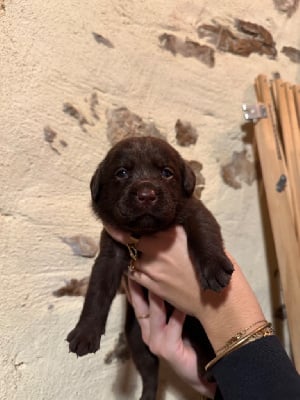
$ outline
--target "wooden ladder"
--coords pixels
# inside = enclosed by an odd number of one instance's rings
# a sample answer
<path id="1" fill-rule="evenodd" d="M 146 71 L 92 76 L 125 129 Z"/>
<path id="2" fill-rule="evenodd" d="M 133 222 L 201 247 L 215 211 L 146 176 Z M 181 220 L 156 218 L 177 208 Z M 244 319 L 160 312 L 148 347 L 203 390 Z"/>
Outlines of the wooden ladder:
<path id="1" fill-rule="evenodd" d="M 300 85 L 292 85 L 279 79 L 270 80 L 264 75 L 259 75 L 255 81 L 255 89 L 258 103 L 265 109 L 265 117 L 255 119 L 255 137 L 266 195 L 277 257 L 284 300 L 286 307 L 289 332 L 294 363 L 298 372 L 300 373 L 300 239 L 300 109 Z"/>

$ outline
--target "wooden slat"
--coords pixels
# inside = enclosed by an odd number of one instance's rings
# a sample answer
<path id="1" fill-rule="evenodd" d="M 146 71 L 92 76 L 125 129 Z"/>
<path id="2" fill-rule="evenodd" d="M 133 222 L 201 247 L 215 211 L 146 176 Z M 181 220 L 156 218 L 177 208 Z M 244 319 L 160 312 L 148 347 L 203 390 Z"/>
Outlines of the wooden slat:
<path id="1" fill-rule="evenodd" d="M 256 81 L 256 91 L 259 87 L 259 91 L 257 95 L 260 100 L 266 104 L 268 108 L 268 113 L 271 125 L 270 130 L 271 128 L 274 136 L 274 144 L 275 148 L 274 150 L 276 153 L 282 174 L 287 177 L 288 175 L 288 171 L 286 162 L 286 158 L 282 143 L 281 130 L 281 126 L 277 110 L 278 110 L 278 94 L 276 88 L 278 83 L 282 83 L 281 79 L 272 80 L 269 88 L 268 82 L 266 77 L 260 76 Z M 286 193 L 288 197 L 289 204 L 291 211 L 293 223 L 295 224 L 295 214 L 293 205 L 292 194 L 292 190 L 291 185 L 287 185 L 285 189 Z M 260 79 L 260 83 L 258 85 L 258 79 Z"/>
<path id="2" fill-rule="evenodd" d="M 295 174 L 296 180 L 294 188 L 297 193 L 296 197 L 297 197 L 296 209 L 298 210 L 299 215 L 300 205 L 300 125 L 298 121 L 297 115 L 297 111 L 296 98 L 294 95 L 294 88 L 291 84 L 286 84 L 286 94 L 288 106 L 290 122 L 291 124 L 292 142 L 294 147 L 295 167 L 296 167 Z M 298 242 L 300 246 L 299 236 L 300 231 L 299 218 L 298 219 Z M 298 93 L 300 94 L 300 89 Z M 298 99 L 300 100 L 300 95 Z M 300 108 L 300 101 L 299 105 Z"/>
<path id="3" fill-rule="evenodd" d="M 295 366 L 300 373 L 300 320 L 299 315 L 300 293 L 300 270 L 299 266 L 300 258 L 300 251 L 295 232 L 287 189 L 280 192 L 276 191 L 276 184 L 281 174 L 285 171 L 289 180 L 289 173 L 287 173 L 284 159 L 278 158 L 278 144 L 276 141 L 276 133 L 269 113 L 269 118 L 258 120 L 255 126 L 255 137 L 261 165 L 268 206 L 278 262 L 283 293 L 287 311 L 288 323 L 292 350 Z M 256 84 L 258 101 L 264 103 L 268 111 L 272 110 L 273 104 L 270 100 L 271 97 L 269 85 L 267 79 L 264 75 L 260 75 L 256 80 Z"/>
<path id="4" fill-rule="evenodd" d="M 300 146 L 298 151 L 296 145 L 298 142 L 296 137 L 298 132 L 296 132 L 297 128 L 296 112 L 294 102 L 293 94 L 290 90 L 290 84 L 286 83 L 277 82 L 276 87 L 278 99 L 278 111 L 279 113 L 285 152 L 287 166 L 289 174 L 288 184 L 292 192 L 292 203 L 294 218 L 294 222 L 297 237 L 300 232 L 300 177 L 298 168 L 297 151 L 300 153 Z"/>
<path id="5" fill-rule="evenodd" d="M 282 143 L 282 138 L 280 132 L 281 127 L 280 124 L 280 120 L 278 120 L 278 95 L 276 89 L 276 82 L 283 82 L 279 79 L 270 82 L 270 85 L 268 84 L 267 77 L 263 75 L 259 75 L 255 82 L 255 85 L 258 101 L 264 103 L 266 107 L 268 115 L 268 119 L 265 121 L 268 121 L 268 131 L 273 134 L 272 147 L 268 150 L 273 152 L 276 157 L 278 167 L 280 171 L 280 175 L 278 175 L 278 179 L 276 183 L 278 182 L 280 176 L 284 175 L 284 176 L 288 177 L 288 171 L 285 154 Z M 292 194 L 291 185 L 287 185 L 284 190 L 287 196 L 290 209 L 293 221 L 294 221 L 294 209 L 292 206 Z"/>
<path id="6" fill-rule="evenodd" d="M 295 150 L 295 155 L 298 173 L 300 172 L 300 125 L 297 116 L 297 109 L 296 98 L 294 95 L 295 86 L 286 83 L 285 85 L 287 101 L 288 111 L 289 109 L 289 115 L 291 126 L 292 138 Z M 300 87 L 299 89 L 299 112 L 300 110 Z"/>
<path id="7" fill-rule="evenodd" d="M 300 128 L 300 85 L 295 85 L 293 89 L 295 101 L 295 104 L 297 112 L 298 121 L 298 125 Z"/>

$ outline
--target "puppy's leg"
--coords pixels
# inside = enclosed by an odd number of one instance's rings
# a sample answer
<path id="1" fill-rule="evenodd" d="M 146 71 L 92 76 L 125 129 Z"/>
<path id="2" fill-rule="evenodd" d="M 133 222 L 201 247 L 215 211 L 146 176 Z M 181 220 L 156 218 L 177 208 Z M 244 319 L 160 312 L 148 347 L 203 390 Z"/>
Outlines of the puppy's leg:
<path id="1" fill-rule="evenodd" d="M 67 339 L 70 351 L 75 353 L 79 356 L 95 352 L 99 349 L 101 336 L 105 331 L 105 326 L 112 301 L 119 287 L 123 271 L 127 264 L 126 258 L 128 258 L 126 248 L 118 244 L 103 230 L 100 246 L 100 253 L 96 259 L 93 267 L 83 308 L 79 321 L 74 329 L 68 334 Z"/>
<path id="2" fill-rule="evenodd" d="M 204 329 L 200 323 L 196 318 L 190 316 L 186 316 L 183 328 L 183 337 L 188 339 L 191 345 L 195 351 L 197 355 L 198 367 L 198 372 L 199 376 L 203 376 L 205 373 L 205 366 L 209 361 L 215 357 L 215 353 L 209 340 Z"/>
<path id="3" fill-rule="evenodd" d="M 141 331 L 132 307 L 128 302 L 126 319 L 125 330 L 128 342 L 132 357 L 137 369 L 141 375 L 143 388 L 140 400 L 155 400 L 157 391 L 158 381 L 159 359 L 151 353 L 149 349 L 142 340 Z"/>
<path id="4" fill-rule="evenodd" d="M 193 198 L 189 201 L 184 220 L 183 225 L 187 233 L 189 250 L 191 254 L 201 284 L 204 289 L 210 289 L 218 291 L 225 287 L 229 283 L 233 270 L 233 265 L 224 252 L 223 243 L 220 228 L 214 217 L 206 207 L 199 201 Z"/>

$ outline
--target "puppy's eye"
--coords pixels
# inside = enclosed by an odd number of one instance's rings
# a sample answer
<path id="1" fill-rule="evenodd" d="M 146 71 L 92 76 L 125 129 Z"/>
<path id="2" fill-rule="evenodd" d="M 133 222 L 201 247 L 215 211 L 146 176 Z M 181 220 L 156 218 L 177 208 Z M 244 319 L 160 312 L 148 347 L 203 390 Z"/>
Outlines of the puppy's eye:
<path id="1" fill-rule="evenodd" d="M 115 173 L 115 176 L 120 179 L 127 179 L 129 176 L 128 171 L 127 169 L 122 167 L 123 168 L 119 168 Z"/>
<path id="2" fill-rule="evenodd" d="M 174 174 L 171 168 L 167 167 L 164 167 L 161 172 L 162 177 L 167 179 L 171 179 L 174 175 Z"/>

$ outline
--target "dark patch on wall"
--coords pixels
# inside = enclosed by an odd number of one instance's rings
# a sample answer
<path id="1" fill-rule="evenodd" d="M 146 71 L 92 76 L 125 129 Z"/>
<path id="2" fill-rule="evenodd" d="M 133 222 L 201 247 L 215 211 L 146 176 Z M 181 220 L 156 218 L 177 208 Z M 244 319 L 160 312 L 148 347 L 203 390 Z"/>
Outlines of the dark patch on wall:
<path id="1" fill-rule="evenodd" d="M 64 112 L 72 117 L 77 120 L 79 125 L 84 132 L 86 132 L 84 125 L 88 124 L 88 120 L 87 119 L 81 110 L 72 104 L 68 102 L 67 102 L 63 104 L 63 112 Z"/>
<path id="2" fill-rule="evenodd" d="M 64 286 L 53 292 L 53 295 L 57 297 L 68 296 L 85 296 L 86 294 L 89 281 L 89 276 L 84 278 L 80 280 L 76 279 L 71 279 L 70 281 L 66 282 L 65 286 Z"/>
<path id="3" fill-rule="evenodd" d="M 112 145 L 125 138 L 137 136 L 154 136 L 165 140 L 165 138 L 156 127 L 154 123 L 150 122 L 148 123 L 144 122 L 142 118 L 136 114 L 132 112 L 125 107 L 119 108 L 107 111 L 106 115 L 107 119 L 107 135 L 108 139 Z"/>
<path id="4" fill-rule="evenodd" d="M 198 134 L 196 129 L 188 122 L 184 122 L 179 119 L 176 122 L 175 126 L 176 138 L 178 144 L 185 147 L 188 146 L 195 144 L 198 138 Z"/>
<path id="5" fill-rule="evenodd" d="M 288 17 L 291 17 L 296 11 L 299 5 L 299 0 L 273 0 L 274 2 L 275 8 L 281 12 L 282 12 L 286 13 Z"/>
<path id="6" fill-rule="evenodd" d="M 61 139 L 60 138 L 59 142 L 62 147 L 67 147 L 68 145 L 68 144 L 65 140 Z"/>
<path id="7" fill-rule="evenodd" d="M 281 79 L 281 75 L 280 72 L 273 72 L 273 74 L 272 75 L 274 80 L 277 79 Z"/>
<path id="8" fill-rule="evenodd" d="M 53 130 L 50 126 L 46 126 L 45 128 L 44 126 L 44 137 L 47 142 L 51 144 L 55 141 L 54 140 L 57 136 L 57 132 Z"/>
<path id="9" fill-rule="evenodd" d="M 100 119 L 98 108 L 99 104 L 97 92 L 93 92 L 89 97 L 84 98 L 84 102 L 87 104 L 87 108 L 84 104 L 84 112 L 79 106 L 75 105 L 70 102 L 65 102 L 63 105 L 63 112 L 67 114 L 73 118 L 77 121 L 79 126 L 83 132 L 88 132 L 86 126 L 95 126 Z"/>
<path id="10" fill-rule="evenodd" d="M 96 33 L 97 32 L 92 32 L 94 38 L 97 43 L 102 44 L 109 48 L 114 48 L 114 46 L 111 41 L 100 34 Z"/>
<path id="11" fill-rule="evenodd" d="M 95 257 L 99 249 L 99 247 L 95 240 L 90 237 L 83 235 L 79 234 L 71 237 L 61 237 L 61 240 L 72 248 L 74 255 L 91 258 Z"/>
<path id="12" fill-rule="evenodd" d="M 189 160 L 191 161 L 187 161 L 193 170 L 196 176 L 196 183 L 194 193 L 194 194 L 199 200 L 201 197 L 202 191 L 204 190 L 205 184 L 205 179 L 201 172 L 203 168 L 203 166 L 200 162 L 193 160 Z"/>
<path id="13" fill-rule="evenodd" d="M 0 18 L 5 12 L 5 2 L 4 0 L 0 0 Z"/>
<path id="14" fill-rule="evenodd" d="M 206 45 L 202 45 L 197 42 L 187 39 L 183 40 L 172 34 L 165 33 L 159 36 L 159 40 L 162 47 L 163 48 L 169 51 L 174 55 L 179 54 L 185 57 L 191 57 L 195 58 L 203 63 L 209 67 L 213 67 L 215 62 L 214 55 L 214 51 L 211 47 Z"/>
<path id="15" fill-rule="evenodd" d="M 84 297 L 86 295 L 89 282 L 89 277 L 85 277 L 81 279 L 71 279 L 67 281 L 66 281 L 65 285 L 61 287 L 57 290 L 53 292 L 53 295 L 57 297 L 70 296 L 82 296 Z M 122 278 L 121 284 L 118 290 L 118 293 L 123 294 L 128 294 L 128 290 L 126 280 Z"/>
<path id="16" fill-rule="evenodd" d="M 60 155 L 61 154 L 57 147 L 57 145 L 58 133 L 53 129 L 49 126 L 48 125 L 44 127 L 44 138 L 47 143 L 49 143 L 51 149 L 56 153 Z M 59 143 L 58 141 L 59 146 L 64 147 L 64 148 L 68 146 L 67 142 L 65 140 L 61 139 L 59 139 Z"/>
<path id="17" fill-rule="evenodd" d="M 288 46 L 284 46 L 281 51 L 281 52 L 287 56 L 290 60 L 291 61 L 295 63 L 300 63 L 300 50 L 293 47 Z"/>
<path id="18" fill-rule="evenodd" d="M 98 114 L 97 107 L 99 104 L 97 93 L 92 93 L 92 94 L 89 100 L 90 108 L 91 113 L 93 117 L 97 120 L 101 119 L 100 118 Z"/>
<path id="19" fill-rule="evenodd" d="M 247 183 L 245 184 L 251 185 L 256 178 L 255 163 L 250 161 L 247 157 L 247 153 L 245 149 L 244 151 L 238 152 L 234 151 L 230 162 L 226 164 L 221 166 L 221 175 L 225 183 L 231 187 L 235 189 L 239 189 L 243 186 L 241 182 Z"/>
<path id="20" fill-rule="evenodd" d="M 262 26 L 251 22 L 236 19 L 233 27 L 230 28 L 214 21 L 212 24 L 203 24 L 197 27 L 197 31 L 200 38 L 208 38 L 209 42 L 215 45 L 217 49 L 225 52 L 229 52 L 236 55 L 247 57 L 253 53 L 257 53 L 261 55 L 266 55 L 273 60 L 277 55 L 276 45 L 270 32 Z"/>
<path id="21" fill-rule="evenodd" d="M 113 360 L 124 362 L 130 359 L 130 353 L 127 342 L 124 332 L 121 332 L 113 350 L 106 354 L 106 355 L 104 360 L 105 364 L 111 364 Z"/>

